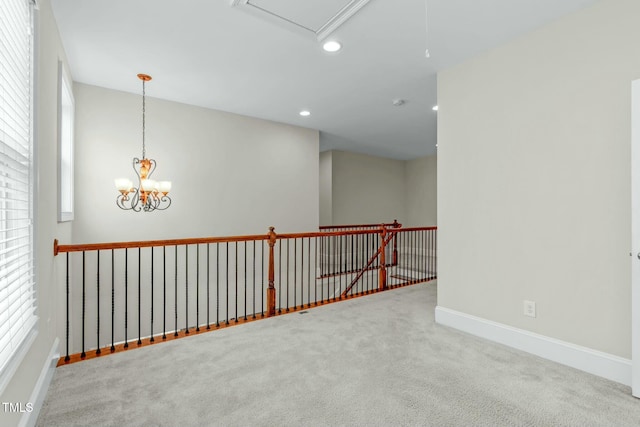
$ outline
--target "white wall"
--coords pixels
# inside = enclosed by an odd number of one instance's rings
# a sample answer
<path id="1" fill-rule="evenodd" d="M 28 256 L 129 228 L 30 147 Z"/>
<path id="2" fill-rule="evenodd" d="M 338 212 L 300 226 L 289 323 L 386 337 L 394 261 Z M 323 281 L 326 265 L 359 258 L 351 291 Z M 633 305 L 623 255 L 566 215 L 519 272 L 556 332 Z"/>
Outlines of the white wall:
<path id="1" fill-rule="evenodd" d="M 405 195 L 407 220 L 404 227 L 419 226 L 429 226 L 437 224 L 437 157 L 433 155 L 405 161 Z"/>
<path id="2" fill-rule="evenodd" d="M 332 181 L 333 177 L 332 158 L 333 152 L 331 151 L 320 152 L 319 162 L 319 214 L 319 225 L 332 225 Z"/>
<path id="3" fill-rule="evenodd" d="M 332 167 L 333 171 L 332 188 L 332 218 L 333 224 L 355 224 L 391 222 L 395 219 L 401 222 L 406 218 L 405 187 L 405 161 L 390 159 L 342 151 L 332 151 Z"/>
<path id="4" fill-rule="evenodd" d="M 317 131 L 146 97 L 147 156 L 158 161 L 155 178 L 173 180 L 172 205 L 168 210 L 146 213 L 120 210 L 115 203 L 117 193 L 113 185 L 113 177 L 126 176 L 133 180 L 132 157 L 141 155 L 141 96 L 76 83 L 76 218 L 73 225 L 74 243 L 82 243 L 255 234 L 265 234 L 272 224 L 279 233 L 317 231 L 319 216 L 319 160 Z M 195 308 L 199 297 L 201 316 L 197 321 L 205 323 L 205 300 L 217 307 L 214 299 L 207 300 L 208 272 L 205 268 L 207 247 L 189 247 L 188 273 L 185 268 L 186 248 L 179 247 L 179 280 L 174 263 L 174 248 L 167 249 L 165 266 L 163 251 L 155 250 L 158 259 L 154 267 L 155 291 L 151 299 L 150 248 L 142 251 L 140 313 L 144 313 L 138 326 L 137 303 L 138 280 L 132 272 L 138 264 L 138 252 L 133 250 L 126 256 L 131 268 L 125 273 L 125 254 L 120 250 L 115 253 L 115 342 L 124 341 L 125 275 L 128 279 L 129 319 L 128 340 L 149 335 L 151 331 L 149 315 L 153 298 L 157 318 L 152 333 L 161 333 L 166 319 L 167 332 L 175 328 L 173 318 L 168 318 L 162 306 L 173 307 L 177 298 L 179 304 L 178 327 L 183 328 L 188 321 L 183 309 L 188 276 L 191 284 L 188 296 L 190 311 L 188 323 L 190 327 L 196 324 Z M 103 251 L 100 275 L 101 348 L 111 343 L 111 302 L 108 286 L 111 281 L 111 256 Z M 212 278 L 225 277 L 227 263 L 233 279 L 234 253 L 241 267 L 244 262 L 244 250 L 248 251 L 247 263 L 252 266 L 253 245 L 231 245 L 228 260 L 225 248 L 211 247 Z M 238 306 L 233 292 L 228 298 L 224 286 L 221 292 L 221 311 L 212 310 L 212 318 L 226 319 L 244 314 L 245 276 L 240 274 Z M 80 278 L 82 261 L 79 253 L 71 256 L 73 275 L 71 297 L 73 318 L 80 320 L 84 304 Z M 89 317 L 94 317 L 98 303 L 97 282 L 89 278 L 86 294 L 86 309 Z M 79 321 L 71 330 L 70 353 L 81 352 L 83 343 Z M 172 288 L 164 296 L 162 278 L 164 269 L 175 273 L 179 293 Z M 85 277 L 96 278 L 96 252 L 88 254 Z M 84 339 L 87 350 L 98 347 L 95 328 Z M 253 285 L 250 276 L 247 282 L 248 313 L 252 313 Z M 259 305 L 264 278 L 258 277 L 255 293 Z M 263 249 L 258 245 L 256 255 L 258 262 Z M 197 270 L 197 249 L 202 268 Z M 83 193 L 97 196 L 84 198 Z M 226 299 L 231 303 L 227 312 Z"/>
<path id="5" fill-rule="evenodd" d="M 53 256 L 53 239 L 58 238 L 67 241 L 71 240 L 71 227 L 69 223 L 57 224 L 57 134 L 58 60 L 66 61 L 49 0 L 38 0 L 39 8 L 36 31 L 37 41 L 35 96 L 35 137 L 36 177 L 37 183 L 35 235 L 36 251 L 37 315 L 39 316 L 37 337 L 9 384 L 0 397 L 0 401 L 25 404 L 33 401 L 39 385 L 38 381 L 43 370 L 50 365 L 49 354 L 58 350 L 53 347 L 61 325 L 63 309 L 60 305 L 60 297 L 63 293 L 61 272 L 57 260 Z M 23 413 L 4 413 L 0 414 L 0 425 L 17 425 Z"/>
<path id="6" fill-rule="evenodd" d="M 390 222 L 396 219 L 406 227 L 433 225 L 437 225 L 437 156 L 428 156 L 405 161 L 372 156 L 356 153 L 332 150 L 320 153 L 320 225 L 330 225 Z"/>
<path id="7" fill-rule="evenodd" d="M 318 132 L 311 130 L 153 98 L 153 86 L 163 84 L 160 79 L 147 83 L 146 127 L 147 156 L 156 160 L 158 165 L 153 177 L 173 181 L 172 205 L 166 212 L 138 213 L 120 210 L 115 204 L 116 196 L 113 179 L 119 177 L 135 178 L 131 165 L 132 157 L 141 157 L 141 96 L 82 84 L 75 83 L 77 152 L 76 163 L 76 219 L 74 223 L 74 239 L 76 243 L 111 241 L 258 234 L 267 233 L 269 225 L 276 227 L 276 232 L 299 232 L 317 230 L 319 218 Z"/>
<path id="8" fill-rule="evenodd" d="M 604 0 L 585 10 L 559 20 L 539 30 L 438 75 L 438 136 L 439 306 L 626 358 L 631 356 L 629 247 L 630 239 L 630 82 L 640 77 L 640 58 L 638 54 L 640 2 L 633 0 Z M 537 302 L 537 319 L 523 316 L 524 299 Z"/>

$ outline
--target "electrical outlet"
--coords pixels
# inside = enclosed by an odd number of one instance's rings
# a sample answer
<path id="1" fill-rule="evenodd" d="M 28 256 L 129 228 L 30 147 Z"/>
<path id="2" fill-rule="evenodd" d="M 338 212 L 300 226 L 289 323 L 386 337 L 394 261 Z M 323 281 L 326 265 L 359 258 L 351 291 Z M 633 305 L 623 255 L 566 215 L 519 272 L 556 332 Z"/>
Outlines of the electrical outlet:
<path id="1" fill-rule="evenodd" d="M 523 303 L 523 315 L 535 318 L 536 316 L 536 303 L 533 301 L 524 300 Z"/>

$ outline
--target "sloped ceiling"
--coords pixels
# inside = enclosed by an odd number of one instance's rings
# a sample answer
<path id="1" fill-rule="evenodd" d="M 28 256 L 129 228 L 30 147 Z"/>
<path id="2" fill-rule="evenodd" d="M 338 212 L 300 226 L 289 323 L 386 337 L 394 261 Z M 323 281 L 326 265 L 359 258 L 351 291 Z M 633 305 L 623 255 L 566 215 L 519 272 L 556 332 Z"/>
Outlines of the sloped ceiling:
<path id="1" fill-rule="evenodd" d="M 75 81 L 135 93 L 141 92 L 136 74 L 142 72 L 153 76 L 146 95 L 321 130 L 321 149 L 340 149 L 399 159 L 408 159 L 436 153 L 436 114 L 431 108 L 437 104 L 436 73 L 591 4 L 597 0 L 427 0 L 371 0 L 337 26 L 325 40 L 336 39 L 344 45 L 340 53 L 328 54 L 322 50 L 318 30 L 340 10 L 352 2 L 345 0 L 248 0 L 51 0 Z M 306 28 L 307 32 L 277 23 L 280 17 Z M 263 8 L 277 17 L 266 18 L 249 9 Z M 297 115 L 302 108 L 311 111 L 309 118 Z M 393 106 L 395 99 L 405 99 L 403 106 Z M 431 57 L 424 57 L 427 47 Z"/>
<path id="2" fill-rule="evenodd" d="M 369 0 L 326 0 L 322 1 L 314 0 L 303 1 L 295 0 L 230 0 L 232 6 L 240 7 L 247 11 L 272 22 L 321 41 L 330 36 L 335 30 L 369 2 Z"/>

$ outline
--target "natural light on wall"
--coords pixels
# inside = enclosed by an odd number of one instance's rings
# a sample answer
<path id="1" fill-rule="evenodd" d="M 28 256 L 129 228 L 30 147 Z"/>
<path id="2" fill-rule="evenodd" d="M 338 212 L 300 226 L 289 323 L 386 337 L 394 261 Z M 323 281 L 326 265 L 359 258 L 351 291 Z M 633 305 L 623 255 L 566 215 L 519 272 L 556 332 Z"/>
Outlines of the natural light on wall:
<path id="1" fill-rule="evenodd" d="M 33 256 L 33 183 L 32 160 L 32 78 L 33 74 L 32 57 L 32 12 L 33 5 L 30 0 L 1 0 L 0 5 L 0 77 L 0 158 L 0 394 L 8 382 L 35 336 L 36 314 L 35 278 Z"/>
<path id="2" fill-rule="evenodd" d="M 59 107 L 58 111 L 59 117 L 58 154 L 59 152 L 58 185 L 59 202 L 58 209 L 58 221 L 61 222 L 73 220 L 74 186 L 73 174 L 74 146 L 74 114 L 75 110 L 73 97 L 70 80 L 63 65 L 62 61 L 59 61 L 58 71 L 59 75 Z"/>

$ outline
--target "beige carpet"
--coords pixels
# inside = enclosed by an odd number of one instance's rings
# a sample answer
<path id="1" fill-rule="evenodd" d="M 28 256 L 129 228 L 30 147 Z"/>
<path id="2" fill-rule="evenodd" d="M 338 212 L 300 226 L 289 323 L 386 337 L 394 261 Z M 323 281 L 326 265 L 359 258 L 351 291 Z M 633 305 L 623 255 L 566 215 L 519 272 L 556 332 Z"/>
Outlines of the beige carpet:
<path id="1" fill-rule="evenodd" d="M 305 314 L 295 313 L 58 368 L 38 421 L 39 426 L 428 426 L 640 426 L 640 401 L 630 397 L 630 388 L 435 324 L 436 285 L 432 282 L 307 310 Z"/>

